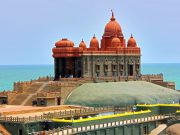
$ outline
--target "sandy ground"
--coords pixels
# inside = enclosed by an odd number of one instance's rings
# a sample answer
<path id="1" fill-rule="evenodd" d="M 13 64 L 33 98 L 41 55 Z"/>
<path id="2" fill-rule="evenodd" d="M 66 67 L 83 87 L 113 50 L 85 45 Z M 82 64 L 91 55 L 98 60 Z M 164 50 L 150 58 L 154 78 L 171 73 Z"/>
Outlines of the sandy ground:
<path id="1" fill-rule="evenodd" d="M 148 135 L 157 135 L 167 127 L 167 125 L 166 124 L 162 124 L 158 126 L 158 127 L 151 131 L 152 132 Z"/>
<path id="2" fill-rule="evenodd" d="M 166 129 L 166 132 L 170 135 L 180 135 L 180 123 L 172 125 Z"/>
<path id="3" fill-rule="evenodd" d="M 52 112 L 56 112 L 68 110 L 73 109 L 73 110 L 76 109 L 82 108 L 79 106 L 69 106 L 65 105 L 57 106 L 44 107 L 40 107 L 24 106 L 19 106 L 8 105 L 4 106 L 0 106 L 0 112 L 1 116 L 12 116 L 17 117 L 15 116 L 22 117 L 37 116 L 42 115 L 44 113 Z"/>

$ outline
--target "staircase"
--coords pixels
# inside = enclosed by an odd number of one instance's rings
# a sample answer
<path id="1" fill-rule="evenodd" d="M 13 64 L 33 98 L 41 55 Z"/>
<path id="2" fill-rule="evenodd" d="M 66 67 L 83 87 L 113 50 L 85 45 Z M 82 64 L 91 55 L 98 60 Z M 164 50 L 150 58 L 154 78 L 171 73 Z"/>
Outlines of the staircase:
<path id="1" fill-rule="evenodd" d="M 23 105 L 30 106 L 32 105 L 32 101 L 34 97 L 35 98 L 37 93 L 43 90 L 43 88 L 49 83 L 45 82 L 36 82 L 32 84 L 27 90 L 22 93 L 20 93 L 16 94 L 14 98 L 13 99 L 9 101 L 9 105 Z"/>
<path id="2" fill-rule="evenodd" d="M 11 135 L 5 127 L 1 124 L 0 125 L 0 135 L 2 134 L 3 135 Z"/>
<path id="3" fill-rule="evenodd" d="M 157 135 L 167 128 L 167 125 L 166 124 L 162 124 L 158 126 L 158 127 L 151 131 L 152 132 L 148 135 Z"/>
<path id="4" fill-rule="evenodd" d="M 9 105 L 20 105 L 21 104 L 23 99 L 27 99 L 25 98 L 29 95 L 26 93 L 21 93 L 19 94 L 18 94 L 14 97 L 12 101 L 9 102 Z"/>

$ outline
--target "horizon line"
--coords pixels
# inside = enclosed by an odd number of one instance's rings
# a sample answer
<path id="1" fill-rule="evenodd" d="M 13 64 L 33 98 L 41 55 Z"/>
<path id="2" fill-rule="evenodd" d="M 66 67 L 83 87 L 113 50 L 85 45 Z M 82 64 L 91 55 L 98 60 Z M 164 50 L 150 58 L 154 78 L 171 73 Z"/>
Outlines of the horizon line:
<path id="1" fill-rule="evenodd" d="M 50 64 L 51 63 L 47 64 L 0 64 L 0 66 L 33 66 L 38 65 L 36 66 L 50 65 L 54 65 L 54 63 Z M 160 63 L 156 62 L 145 62 L 140 64 L 180 64 L 180 62 L 166 62 L 168 63 L 162 62 Z"/>

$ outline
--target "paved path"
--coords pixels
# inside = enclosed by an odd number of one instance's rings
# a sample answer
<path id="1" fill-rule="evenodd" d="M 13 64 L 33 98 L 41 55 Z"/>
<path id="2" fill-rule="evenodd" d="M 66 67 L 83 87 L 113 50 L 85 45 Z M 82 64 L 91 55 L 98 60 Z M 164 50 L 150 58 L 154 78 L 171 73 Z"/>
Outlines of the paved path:
<path id="1" fill-rule="evenodd" d="M 44 87 L 49 83 L 47 82 L 46 82 L 42 84 L 40 88 L 35 92 L 37 93 L 29 94 L 28 96 L 21 104 L 21 105 L 25 105 L 32 97 L 32 96 L 36 95 L 36 94 L 44 89 Z"/>
<path id="2" fill-rule="evenodd" d="M 152 132 L 148 135 L 157 135 L 163 131 L 167 126 L 166 124 L 162 124 L 158 126 L 158 127 L 151 131 Z"/>

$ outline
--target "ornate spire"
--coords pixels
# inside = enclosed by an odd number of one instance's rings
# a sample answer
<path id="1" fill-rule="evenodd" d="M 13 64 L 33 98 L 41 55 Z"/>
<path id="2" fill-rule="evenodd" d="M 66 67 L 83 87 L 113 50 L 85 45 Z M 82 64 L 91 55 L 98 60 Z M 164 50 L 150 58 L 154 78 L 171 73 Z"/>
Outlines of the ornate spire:
<path id="1" fill-rule="evenodd" d="M 111 21 L 115 21 L 114 13 L 113 10 L 111 10 L 112 14 Z"/>
<path id="2" fill-rule="evenodd" d="M 94 33 L 93 38 L 96 38 L 95 34 Z"/>
<path id="3" fill-rule="evenodd" d="M 133 35 L 131 33 L 131 38 L 133 38 Z"/>

